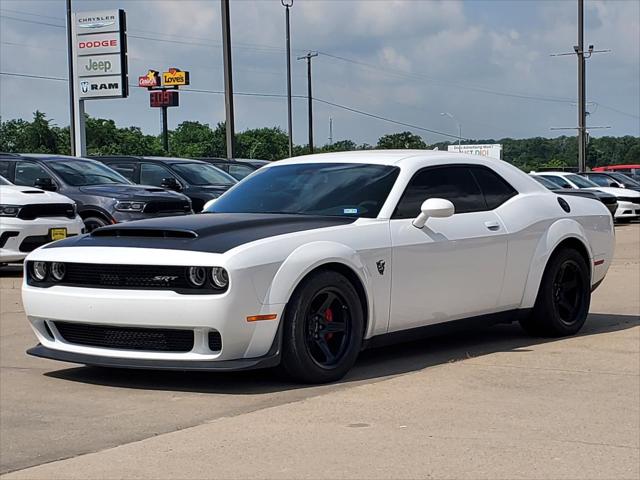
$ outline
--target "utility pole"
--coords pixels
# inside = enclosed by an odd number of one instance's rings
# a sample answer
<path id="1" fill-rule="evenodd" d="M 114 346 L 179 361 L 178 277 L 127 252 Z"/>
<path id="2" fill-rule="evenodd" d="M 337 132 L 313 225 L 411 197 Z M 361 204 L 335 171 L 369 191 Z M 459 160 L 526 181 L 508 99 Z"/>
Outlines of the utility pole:
<path id="1" fill-rule="evenodd" d="M 578 172 L 585 172 L 586 166 L 588 135 L 586 120 L 588 114 L 586 111 L 586 64 L 585 60 L 590 58 L 593 53 L 600 53 L 609 52 L 612 50 L 594 50 L 594 45 L 589 45 L 588 49 L 585 53 L 584 46 L 584 0 L 577 0 L 578 7 L 577 18 L 578 44 L 573 47 L 574 52 L 553 54 L 550 56 L 563 56 L 576 54 L 578 63 L 578 127 L 552 127 L 551 130 L 577 130 L 578 152 Z M 610 128 L 609 126 L 592 126 L 591 129 Z"/>
<path id="2" fill-rule="evenodd" d="M 287 67 L 287 91 L 288 113 L 288 143 L 289 157 L 293 156 L 292 120 L 292 100 L 291 77 L 291 63 L 290 40 L 290 9 L 293 4 L 293 0 L 281 0 L 281 4 L 285 7 L 286 11 L 285 15 L 286 31 L 286 45 Z"/>
<path id="3" fill-rule="evenodd" d="M 578 65 L 578 171 L 583 173 L 586 169 L 586 91 L 584 44 L 584 0 L 578 0 L 578 45 L 573 47 L 577 55 Z M 593 45 L 589 48 L 593 52 Z"/>
<path id="4" fill-rule="evenodd" d="M 332 145 L 333 140 L 332 123 L 332 119 L 330 116 L 329 121 L 329 135 L 328 139 L 329 141 L 329 145 Z"/>
<path id="5" fill-rule="evenodd" d="M 313 153 L 314 149 L 313 144 L 313 119 L 312 104 L 313 100 L 312 95 L 312 87 L 311 64 L 311 58 L 318 56 L 318 52 L 309 52 L 307 55 L 297 58 L 298 60 L 302 60 L 306 59 L 307 63 L 308 96 L 308 131 L 309 153 Z"/>
<path id="6" fill-rule="evenodd" d="M 440 116 L 446 116 L 450 118 L 456 123 L 458 131 L 458 153 L 461 153 L 461 124 L 455 117 L 455 116 L 448 112 L 441 112 Z"/>
<path id="7" fill-rule="evenodd" d="M 229 0 L 221 0 L 221 10 L 223 45 L 223 57 L 224 77 L 225 99 L 226 123 L 226 148 L 227 158 L 231 159 L 235 157 L 235 136 L 234 113 L 233 92 L 232 69 L 231 34 L 229 6 Z"/>
<path id="8" fill-rule="evenodd" d="M 75 103 L 74 80 L 74 58 L 73 54 L 72 9 L 71 0 L 66 0 L 66 24 L 67 28 L 68 70 L 69 102 L 70 124 L 70 151 L 72 156 L 75 156 Z"/>

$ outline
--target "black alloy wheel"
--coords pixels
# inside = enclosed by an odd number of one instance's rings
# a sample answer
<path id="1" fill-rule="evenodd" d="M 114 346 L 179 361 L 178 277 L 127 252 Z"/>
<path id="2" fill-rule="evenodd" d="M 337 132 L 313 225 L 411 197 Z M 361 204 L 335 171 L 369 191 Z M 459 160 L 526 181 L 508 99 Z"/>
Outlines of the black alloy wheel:
<path id="1" fill-rule="evenodd" d="M 590 305 L 591 291 L 590 270 L 587 262 L 579 252 L 573 249 L 563 249 L 553 254 L 545 269 L 532 313 L 520 322 L 525 331 L 533 335 L 551 337 L 556 337 L 572 335 L 578 332 L 585 323 Z"/>
<path id="2" fill-rule="evenodd" d="M 560 320 L 569 325 L 573 324 L 579 314 L 583 299 L 583 280 L 578 264 L 572 260 L 566 260 L 560 267 L 556 274 L 553 284 L 553 301 L 556 312 Z"/>
<path id="3" fill-rule="evenodd" d="M 312 359 L 321 367 L 331 367 L 338 364 L 348 350 L 351 326 L 351 321 L 349 308 L 339 291 L 334 287 L 326 287 L 317 293 L 310 303 L 306 316 L 307 320 L 305 333 L 307 350 Z"/>
<path id="4" fill-rule="evenodd" d="M 364 331 L 364 313 L 360 298 L 354 286 L 344 275 L 332 270 L 319 270 L 306 277 L 296 289 L 287 305 L 283 321 L 282 355 L 281 368 L 288 376 L 296 380 L 308 383 L 324 383 L 338 380 L 344 376 L 354 364 L 361 349 Z"/>

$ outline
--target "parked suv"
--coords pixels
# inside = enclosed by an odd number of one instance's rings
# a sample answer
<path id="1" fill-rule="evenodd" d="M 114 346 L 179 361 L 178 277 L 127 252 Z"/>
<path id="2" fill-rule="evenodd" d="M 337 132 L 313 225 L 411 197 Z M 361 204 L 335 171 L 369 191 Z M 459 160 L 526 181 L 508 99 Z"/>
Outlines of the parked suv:
<path id="1" fill-rule="evenodd" d="M 0 154 L 0 174 L 16 185 L 28 186 L 56 192 L 64 195 L 76 202 L 79 215 L 83 219 L 86 232 L 108 224 L 159 216 L 182 215 L 192 213 L 192 209 L 189 199 L 182 194 L 151 186 L 142 186 L 133 184 L 117 172 L 101 163 L 90 159 L 58 155 L 38 154 Z"/>
<path id="2" fill-rule="evenodd" d="M 207 201 L 218 197 L 237 182 L 235 178 L 223 171 L 205 162 L 193 159 L 162 157 L 108 156 L 91 157 L 102 162 L 120 173 L 133 182 L 140 184 L 152 185 L 180 192 L 190 197 L 194 212 L 200 212 Z"/>

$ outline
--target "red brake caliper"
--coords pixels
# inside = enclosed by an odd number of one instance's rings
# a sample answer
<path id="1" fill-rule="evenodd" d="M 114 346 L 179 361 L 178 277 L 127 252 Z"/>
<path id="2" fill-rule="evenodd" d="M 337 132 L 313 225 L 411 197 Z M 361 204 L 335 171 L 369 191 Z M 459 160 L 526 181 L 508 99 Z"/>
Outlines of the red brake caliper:
<path id="1" fill-rule="evenodd" d="M 331 308 L 327 308 L 324 313 L 324 317 L 327 323 L 332 322 L 333 320 L 333 313 Z M 333 337 L 333 333 L 329 333 L 325 334 L 325 340 L 329 340 Z"/>

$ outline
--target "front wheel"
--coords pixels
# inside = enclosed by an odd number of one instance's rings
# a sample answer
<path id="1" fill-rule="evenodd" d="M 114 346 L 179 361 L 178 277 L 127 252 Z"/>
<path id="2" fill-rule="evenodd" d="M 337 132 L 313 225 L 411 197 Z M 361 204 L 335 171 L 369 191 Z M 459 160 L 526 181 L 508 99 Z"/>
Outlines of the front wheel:
<path id="1" fill-rule="evenodd" d="M 319 271 L 306 278 L 296 290 L 287 306 L 284 319 L 282 367 L 286 374 L 299 381 L 310 383 L 324 383 L 339 380 L 350 370 L 356 360 L 362 345 L 364 322 L 363 309 L 358 295 L 353 285 L 346 277 L 334 271 Z"/>
<path id="2" fill-rule="evenodd" d="M 98 228 L 108 225 L 107 221 L 99 217 L 88 217 L 83 220 L 85 227 L 85 233 L 89 233 Z"/>
<path id="3" fill-rule="evenodd" d="M 575 250 L 567 249 L 557 252 L 551 259 L 544 273 L 536 301 L 531 316 L 521 321 L 521 325 L 529 333 L 542 336 L 553 337 L 572 335 L 578 332 L 584 324 L 589 310 L 591 294 L 590 277 L 589 267 L 582 255 Z"/>

